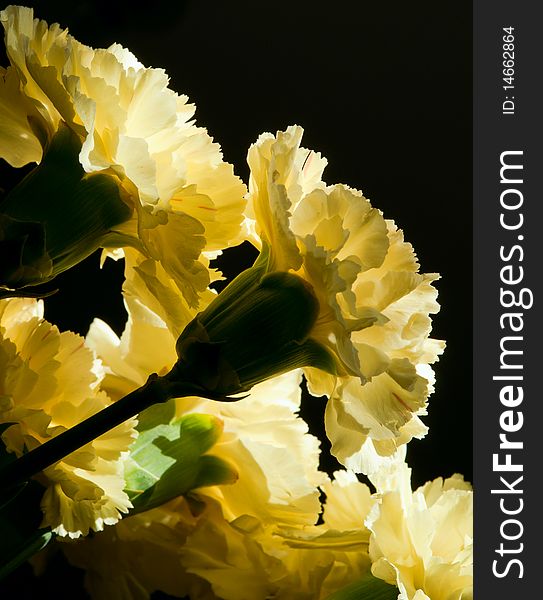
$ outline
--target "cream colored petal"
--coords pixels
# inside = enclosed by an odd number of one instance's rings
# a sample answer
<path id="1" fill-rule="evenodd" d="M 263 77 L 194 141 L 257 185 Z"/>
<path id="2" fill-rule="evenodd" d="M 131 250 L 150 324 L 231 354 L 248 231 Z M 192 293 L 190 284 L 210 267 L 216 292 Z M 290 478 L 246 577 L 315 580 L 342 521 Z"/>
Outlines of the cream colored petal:
<path id="1" fill-rule="evenodd" d="M 405 273 L 391 273 L 389 280 L 399 283 L 402 277 L 406 283 L 410 279 L 412 283 L 407 285 L 402 285 L 394 294 L 397 298 L 391 302 L 386 301 L 387 306 L 383 309 L 383 313 L 389 320 L 382 325 L 370 328 L 356 332 L 353 336 L 357 343 L 362 343 L 373 346 L 388 353 L 397 358 L 407 358 L 415 363 L 430 363 L 435 362 L 444 349 L 444 342 L 428 338 L 431 328 L 431 322 L 429 314 L 435 313 L 440 309 L 436 301 L 437 293 L 431 282 L 436 279 L 436 275 L 421 275 Z"/>
<path id="2" fill-rule="evenodd" d="M 208 519 L 202 519 L 196 531 L 189 536 L 182 552 L 183 563 L 188 571 L 208 580 L 211 584 L 216 595 L 225 600 L 255 600 L 276 596 L 277 578 L 285 575 L 285 570 L 280 560 L 265 553 L 258 542 L 252 536 L 248 536 L 223 520 L 219 508 L 213 508 L 215 515 L 209 514 L 212 507 L 208 507 Z"/>
<path id="3" fill-rule="evenodd" d="M 146 202 L 154 204 L 159 197 L 156 181 L 156 165 L 149 151 L 148 144 L 145 139 L 131 137 L 127 135 L 120 134 L 118 140 L 115 156 L 116 161 L 126 175 L 137 187 L 141 198 Z"/>
<path id="4" fill-rule="evenodd" d="M 454 562 L 459 554 L 464 550 L 467 540 L 473 540 L 473 495 L 470 490 L 447 490 L 432 506 L 432 512 L 440 527 L 432 541 L 432 554 L 439 557 L 447 562 Z"/>
<path id="5" fill-rule="evenodd" d="M 35 107 L 25 95 L 21 92 L 19 79 L 13 68 L 9 67 L 7 70 L 1 69 L 0 74 L 0 156 L 14 167 L 21 167 L 31 162 L 40 162 L 42 155 L 42 148 L 40 143 L 29 123 L 29 118 L 40 119 L 39 114 Z"/>
<path id="6" fill-rule="evenodd" d="M 99 319 L 93 319 L 86 337 L 86 343 L 107 366 L 105 370 L 105 376 L 103 384 L 112 398 L 117 399 L 127 394 L 140 385 L 145 384 L 144 375 L 136 368 L 127 362 L 125 349 L 121 347 L 121 341 L 112 329 L 104 322 Z"/>
<path id="7" fill-rule="evenodd" d="M 291 204 L 287 191 L 287 186 L 296 154 L 298 150 L 302 134 L 301 128 L 290 128 L 285 132 L 278 132 L 277 140 L 270 134 L 263 134 L 249 150 L 248 161 L 251 171 L 249 186 L 249 214 L 254 216 L 259 236 L 274 249 L 273 259 L 275 268 L 280 270 L 297 269 L 301 266 L 301 260 L 294 235 L 290 229 L 289 223 Z"/>
<path id="8" fill-rule="evenodd" d="M 278 523 L 286 525 L 309 524 L 316 522 L 320 508 L 318 487 L 324 480 L 324 475 L 318 471 L 319 451 L 319 440 L 307 434 L 307 425 L 294 413 L 300 401 L 300 372 L 290 372 L 255 386 L 247 398 L 231 403 L 214 402 L 196 399 L 181 399 L 176 402 L 179 416 L 191 412 L 212 414 L 220 418 L 224 425 L 223 436 L 213 448 L 212 453 L 237 467 L 240 478 L 234 484 L 201 490 L 202 494 L 219 500 L 226 517 L 230 520 L 246 515 L 251 515 L 264 523 Z"/>
<path id="9" fill-rule="evenodd" d="M 395 455 L 397 449 L 414 437 L 423 437 L 427 430 L 416 416 L 425 413 L 428 383 L 424 378 L 419 376 L 414 368 L 407 360 L 392 360 L 385 372 L 373 377 L 370 381 L 363 385 L 355 377 L 339 379 L 327 406 L 325 417 L 327 434 L 332 443 L 332 452 L 344 465 L 353 470 L 370 474 L 380 467 L 385 457 Z"/>
<path id="10" fill-rule="evenodd" d="M 159 261 L 168 274 L 175 282 L 177 286 L 184 296 L 190 307 L 194 308 L 198 306 L 199 300 L 199 294 L 205 292 L 210 281 L 208 267 L 199 261 L 201 252 L 205 245 L 204 230 L 201 224 L 195 219 L 183 213 L 170 213 L 167 217 L 167 224 L 142 229 L 141 234 L 144 245 L 154 259 Z"/>
<path id="11" fill-rule="evenodd" d="M 41 505 L 44 512 L 43 526 L 49 526 L 60 535 L 75 538 L 88 533 L 89 529 L 101 531 L 104 525 L 112 525 L 121 518 L 121 513 L 126 513 L 131 506 L 128 497 L 124 491 L 124 459 L 128 449 L 135 438 L 135 419 L 130 419 L 44 471 L 51 483 L 43 497 Z M 60 402 L 54 407 L 51 424 L 62 425 L 63 430 L 70 427 L 100 410 L 109 404 L 108 398 L 103 393 L 85 401 L 80 407 L 75 407 L 67 402 Z"/>
<path id="12" fill-rule="evenodd" d="M 112 525 L 120 519 L 123 513 L 127 512 L 131 505 L 124 491 L 124 480 L 121 471 L 116 463 L 102 461 L 97 467 L 96 472 L 92 472 L 76 469 L 67 477 L 48 487 L 43 497 L 41 506 L 45 516 L 41 526 L 50 526 L 54 532 L 61 536 L 76 538 L 88 534 L 89 530 L 102 531 L 105 525 Z"/>
<path id="13" fill-rule="evenodd" d="M 401 463 L 374 474 L 372 480 L 380 494 L 380 500 L 372 509 L 365 523 L 372 532 L 370 543 L 370 554 L 374 562 L 372 570 L 375 575 L 391 583 L 396 583 L 401 591 L 400 597 L 409 600 L 428 598 L 435 600 L 459 600 L 463 597 L 469 598 L 472 594 L 473 530 L 473 517 L 472 494 L 460 476 L 455 476 L 445 485 L 442 479 L 430 482 L 413 493 L 410 487 L 410 471 L 406 465 Z"/>
<path id="14" fill-rule="evenodd" d="M 295 171 L 300 173 L 299 181 L 302 196 L 307 194 L 318 188 L 324 188 L 325 184 L 322 178 L 324 170 L 328 163 L 327 159 L 320 154 L 322 153 L 309 150 L 304 148 L 300 148 L 295 157 Z"/>
<path id="15" fill-rule="evenodd" d="M 146 379 L 149 374 L 156 372 L 163 374 L 171 368 L 177 359 L 175 352 L 175 340 L 163 322 L 158 321 L 157 317 L 142 302 L 135 298 L 129 298 L 127 302 L 130 314 L 125 330 L 121 338 L 122 353 L 125 361 L 130 357 L 130 365 L 137 370 L 141 377 Z"/>
<path id="16" fill-rule="evenodd" d="M 177 107 L 176 94 L 167 88 L 168 84 L 168 77 L 162 69 L 139 69 L 132 96 L 125 126 L 127 135 L 134 137 L 146 139 L 176 124 L 176 111 Z"/>
<path id="17" fill-rule="evenodd" d="M 395 362 L 386 372 L 374 378 L 364 386 L 360 386 L 359 382 L 351 377 L 346 384 L 341 384 L 337 392 L 341 399 L 345 411 L 355 418 L 362 426 L 371 430 L 373 439 L 387 439 L 398 435 L 400 427 L 406 424 L 418 410 L 424 407 L 426 394 L 426 381 L 416 375 L 407 362 L 401 363 Z"/>
<path id="18" fill-rule="evenodd" d="M 291 222 L 293 231 L 300 237 L 311 235 L 315 236 L 316 243 L 341 260 L 351 257 L 359 263 L 363 270 L 379 267 L 385 258 L 389 246 L 386 223 L 379 211 L 373 208 L 360 192 L 341 185 L 336 185 L 322 189 L 318 189 L 307 195 L 298 204 L 293 214 Z"/>
<path id="19" fill-rule="evenodd" d="M 132 297 L 137 298 L 164 323 L 166 324 L 174 339 L 178 337 L 185 327 L 195 317 L 197 310 L 189 308 L 186 300 L 181 295 L 175 281 L 169 276 L 161 265 L 149 260 L 132 250 L 126 250 L 126 280 L 124 286 L 126 298 Z M 200 298 L 199 310 L 203 310 L 215 297 L 215 292 L 208 290 Z"/>
<path id="20" fill-rule="evenodd" d="M 26 59 L 26 65 L 28 72 L 34 83 L 37 94 L 29 93 L 29 84 L 25 85 L 24 89 L 30 98 L 34 98 L 46 107 L 46 111 L 41 110 L 42 115 L 48 117 L 54 132 L 57 128 L 59 121 L 63 120 L 78 132 L 83 133 L 82 124 L 75 111 L 72 99 L 61 79 L 61 74 L 58 68 L 50 64 L 40 56 L 31 53 Z"/>
<path id="21" fill-rule="evenodd" d="M 29 298 L 14 298 L 9 301 L 4 301 L 0 302 L 0 326 L 4 328 L 11 334 L 11 330 L 19 324 L 32 320 L 34 318 L 43 318 L 44 312 L 44 306 L 43 301 Z"/>
<path id="22" fill-rule="evenodd" d="M 106 366 L 106 374 L 103 385 L 110 395 L 116 399 L 143 385 L 151 373 L 163 374 L 170 370 L 177 359 L 175 347 L 177 338 L 186 326 L 196 315 L 197 310 L 190 308 L 180 292 L 174 280 L 168 275 L 160 264 L 131 249 L 126 249 L 124 253 L 126 258 L 125 273 L 126 277 L 123 288 L 128 317 L 125 329 L 120 339 L 116 335 L 105 323 L 95 320 L 92 325 L 87 336 L 87 342 L 96 352 Z M 209 290 L 202 294 L 200 308 L 204 308 L 216 295 Z"/>
<path id="23" fill-rule="evenodd" d="M 111 400 L 98 388 L 105 372 L 90 349 L 84 345 L 83 338 L 70 332 L 63 333 L 42 318 L 42 306 L 36 301 L 0 300 L 0 387 L 6 396 L 1 405 L 0 421 L 14 423 L 3 433 L 3 439 L 10 450 L 19 455 L 38 446 L 107 406 Z M 44 526 L 51 526 L 57 534 L 73 537 L 85 534 L 91 529 L 100 530 L 104 525 L 116 522 L 129 506 L 128 498 L 124 492 L 123 462 L 125 454 L 135 437 L 135 420 L 129 420 L 46 470 L 43 475 L 46 489 L 42 503 L 44 514 Z"/>
<path id="24" fill-rule="evenodd" d="M 365 529 L 364 522 L 372 506 L 373 502 L 368 486 L 360 482 L 352 471 L 336 471 L 334 475 L 334 480 L 323 485 L 322 488 L 326 495 L 323 517 L 324 523 L 328 528 L 339 530 L 352 530 Z"/>
<path id="25" fill-rule="evenodd" d="M 66 44 L 67 32 L 60 29 L 58 25 L 54 25 L 49 28 L 45 22 L 33 18 L 33 10 L 25 7 L 9 6 L 0 14 L 0 18 L 5 30 L 5 40 L 8 57 L 12 65 L 16 67 L 23 82 L 25 95 L 36 100 L 45 108 L 41 111 L 44 118 L 49 119 L 53 130 L 57 127 L 60 116 L 55 107 L 55 102 L 41 89 L 41 83 L 48 87 L 47 82 L 54 88 L 54 96 L 62 96 L 62 92 L 57 85 L 60 75 L 57 69 L 53 66 L 46 75 L 45 72 L 41 82 L 36 82 L 30 72 L 38 63 L 48 64 L 47 57 L 55 46 L 62 50 Z"/>
<path id="26" fill-rule="evenodd" d="M 327 436 L 331 443 L 331 452 L 339 461 L 350 469 L 357 471 L 357 464 L 353 465 L 348 459 L 358 453 L 364 444 L 368 437 L 369 429 L 366 429 L 352 417 L 345 409 L 339 398 L 334 394 L 327 403 L 325 414 L 325 423 Z"/>
<path id="27" fill-rule="evenodd" d="M 244 196 L 247 190 L 241 180 L 234 175 L 232 166 L 226 163 L 222 163 L 213 169 L 203 169 L 197 180 L 199 184 L 189 186 L 176 192 L 171 201 L 171 208 L 175 211 L 182 211 L 198 219 L 205 226 L 206 250 L 212 251 L 234 245 L 242 241 L 243 233 L 241 226 L 245 204 Z"/>
<path id="28" fill-rule="evenodd" d="M 22 405 L 26 408 L 36 409 L 42 407 L 57 391 L 55 374 L 61 364 L 55 359 L 60 343 L 57 330 L 48 323 L 41 322 L 36 318 L 22 323 L 17 327 L 7 332 L 8 338 L 17 348 L 17 355 L 21 360 L 19 369 L 14 373 L 8 371 L 10 386 L 5 390 L 17 400 L 17 405 Z"/>
<path id="29" fill-rule="evenodd" d="M 472 487 L 470 483 L 465 481 L 463 475 L 459 474 L 454 474 L 454 475 L 444 480 L 440 477 L 418 488 L 417 492 L 424 494 L 428 506 L 431 506 L 440 498 L 444 491 L 452 490 L 471 491 Z"/>
<path id="30" fill-rule="evenodd" d="M 135 57 L 133 53 L 116 43 L 114 43 L 108 48 L 108 52 L 115 56 L 121 65 L 126 69 L 133 69 L 137 71 L 143 69 L 144 65 Z"/>
<path id="31" fill-rule="evenodd" d="M 344 461 L 346 467 L 358 473 L 364 473 L 371 479 L 375 478 L 376 474 L 387 470 L 405 460 L 407 442 L 413 438 L 413 434 L 392 442 L 389 440 L 383 441 L 379 441 L 366 437 L 359 450 L 354 452 L 346 457 Z M 417 420 L 420 423 L 417 418 L 413 418 L 406 427 Z M 424 434 L 428 429 L 423 427 Z"/>

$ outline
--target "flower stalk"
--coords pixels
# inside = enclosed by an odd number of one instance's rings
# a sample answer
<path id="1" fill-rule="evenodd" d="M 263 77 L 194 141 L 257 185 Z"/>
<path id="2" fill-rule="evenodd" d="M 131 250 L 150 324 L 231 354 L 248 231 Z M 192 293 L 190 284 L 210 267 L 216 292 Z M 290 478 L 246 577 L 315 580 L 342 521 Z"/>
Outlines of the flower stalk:
<path id="1" fill-rule="evenodd" d="M 241 274 L 202 312 L 184 329 L 177 342 L 178 360 L 167 375 L 151 374 L 145 384 L 106 408 L 0 469 L 0 480 L 8 488 L 23 482 L 151 406 L 174 398 L 196 396 L 217 400 L 229 400 L 271 377 L 304 366 L 329 367 L 327 352 L 309 337 L 318 312 L 318 302 L 310 286 L 297 276 L 283 272 L 266 273 L 267 255 L 265 251 L 254 266 Z"/>
<path id="2" fill-rule="evenodd" d="M 168 376 L 160 377 L 155 373 L 150 375 L 145 384 L 111 405 L 14 461 L 9 463 L 0 469 L 0 480 L 5 489 L 17 486 L 95 439 L 156 403 L 163 403 L 174 397 L 180 397 L 195 394 L 195 388 L 187 383 L 169 381 Z"/>

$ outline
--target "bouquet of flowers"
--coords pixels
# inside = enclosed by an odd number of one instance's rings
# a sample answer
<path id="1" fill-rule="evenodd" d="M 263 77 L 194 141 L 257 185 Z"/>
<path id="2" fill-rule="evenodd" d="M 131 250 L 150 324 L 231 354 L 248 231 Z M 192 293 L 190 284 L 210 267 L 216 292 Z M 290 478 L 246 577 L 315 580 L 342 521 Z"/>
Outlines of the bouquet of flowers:
<path id="1" fill-rule="evenodd" d="M 171 89 L 164 70 L 144 67 L 130 51 L 117 44 L 97 51 L 77 41 L 63 28 L 35 19 L 32 9 L 10 6 L 0 13 L 9 63 L 0 76 L 0 157 L 26 174 L 0 202 L 0 479 L 2 491 L 0 514 L 0 573 L 5 577 L 27 559 L 41 573 L 56 552 L 85 572 L 85 586 L 92 599 L 145 599 L 158 590 L 174 597 L 211 600 L 336 599 L 466 600 L 472 597 L 472 491 L 461 475 L 436 479 L 413 491 L 405 450 L 411 439 L 427 435 L 423 419 L 434 382 L 433 364 L 444 350 L 444 342 L 431 338 L 431 315 L 437 312 L 436 274 L 422 274 L 413 249 L 396 225 L 355 188 L 324 181 L 327 160 L 318 152 L 304 148 L 299 125 L 260 135 L 248 150 L 249 181 L 241 181 L 207 132 L 194 120 L 195 106 Z M 99 249 L 104 260 L 124 261 L 123 298 L 129 318 L 120 338 L 103 320 L 94 319 L 86 337 L 60 330 L 44 318 L 46 284 Z M 313 396 L 326 396 L 325 425 L 332 452 L 344 468 L 330 475 L 319 469 L 320 443 L 299 415 L 302 381 Z M 244 241 L 255 247 L 256 261 L 225 284 L 216 259 Z"/>

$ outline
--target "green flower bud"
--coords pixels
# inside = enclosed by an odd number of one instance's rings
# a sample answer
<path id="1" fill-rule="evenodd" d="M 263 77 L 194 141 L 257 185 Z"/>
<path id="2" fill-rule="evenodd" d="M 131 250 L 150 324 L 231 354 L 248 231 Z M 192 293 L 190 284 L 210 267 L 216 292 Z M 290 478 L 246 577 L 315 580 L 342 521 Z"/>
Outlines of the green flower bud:
<path id="1" fill-rule="evenodd" d="M 178 339 L 176 348 L 179 360 L 167 377 L 170 381 L 189 381 L 202 388 L 202 396 L 220 398 L 249 390 L 252 386 L 273 376 L 304 366 L 314 366 L 330 372 L 334 371 L 334 361 L 325 348 L 310 338 L 310 334 L 319 313 L 319 304 L 311 286 L 299 276 L 286 272 L 267 272 L 267 251 L 265 250 L 255 265 L 241 274 L 202 312 L 188 325 Z"/>
<path id="2" fill-rule="evenodd" d="M 45 282 L 86 258 L 103 244 L 111 234 L 112 229 L 130 218 L 132 210 L 123 198 L 124 194 L 115 175 L 102 173 L 87 174 L 79 162 L 81 143 L 78 135 L 62 125 L 51 141 L 40 164 L 30 173 L 7 195 L 0 205 L 0 288 L 16 289 Z"/>

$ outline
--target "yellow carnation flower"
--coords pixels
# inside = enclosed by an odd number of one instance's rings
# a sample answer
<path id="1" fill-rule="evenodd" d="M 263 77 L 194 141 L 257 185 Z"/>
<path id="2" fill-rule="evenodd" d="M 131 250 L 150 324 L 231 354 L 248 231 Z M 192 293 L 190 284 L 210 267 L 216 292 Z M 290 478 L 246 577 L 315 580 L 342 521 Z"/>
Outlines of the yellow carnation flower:
<path id="1" fill-rule="evenodd" d="M 326 597 L 347 583 L 355 581 L 370 570 L 370 559 L 367 551 L 369 530 L 349 536 L 329 535 L 329 527 L 315 526 L 320 509 L 317 484 L 326 485 L 326 476 L 318 471 L 318 441 L 307 433 L 307 427 L 295 414 L 300 402 L 300 372 L 292 372 L 255 386 L 247 398 L 232 404 L 212 402 L 198 398 L 178 400 L 178 412 L 197 411 L 219 415 L 224 424 L 224 433 L 212 452 L 239 467 L 239 479 L 231 485 L 202 488 L 193 491 L 187 499 L 179 498 L 157 509 L 125 518 L 115 526 L 94 537 L 62 546 L 70 562 L 86 570 L 86 586 L 93 598 L 124 598 L 127 590 L 132 590 L 136 598 L 146 599 L 156 589 L 178 596 L 186 594 L 194 599 L 253 600 L 271 597 L 287 600 L 312 600 Z M 326 534 L 316 544 L 309 535 Z M 357 527 L 363 524 L 365 514 L 359 513 Z"/>
<path id="2" fill-rule="evenodd" d="M 177 416 L 190 413 L 203 413 L 217 416 L 224 424 L 222 439 L 213 448 L 213 454 L 236 466 L 240 476 L 236 484 L 221 488 L 223 506 L 230 506 L 230 517 L 247 508 L 252 503 L 251 515 L 262 517 L 268 511 L 275 520 L 279 514 L 287 523 L 290 510 L 295 512 L 295 521 L 313 522 L 319 509 L 317 486 L 323 478 L 318 472 L 318 441 L 307 433 L 307 425 L 296 416 L 301 400 L 301 371 L 295 370 L 256 385 L 247 397 L 233 402 L 217 402 L 200 398 L 182 398 L 177 401 Z M 128 316 L 125 330 L 120 338 L 103 322 L 96 319 L 91 325 L 86 341 L 102 361 L 106 374 L 102 386 L 115 399 L 130 392 L 143 384 L 151 372 L 166 374 L 177 360 L 176 343 L 179 333 L 196 315 L 183 301 L 168 275 L 160 266 L 133 253 L 128 253 L 127 278 L 123 287 Z M 274 484 L 269 487 L 265 478 L 275 476 L 275 469 L 290 464 L 291 475 L 281 474 L 286 491 Z M 210 291 L 203 299 L 211 302 L 216 295 Z M 257 479 L 259 493 L 254 491 Z"/>
<path id="3" fill-rule="evenodd" d="M 197 517 L 192 513 L 189 503 L 182 497 L 153 510 L 130 516 L 120 521 L 113 527 L 108 527 L 98 535 L 62 545 L 63 552 L 72 564 L 85 570 L 85 586 L 91 597 L 97 600 L 148 600 L 153 592 L 158 590 L 176 597 L 188 597 L 194 600 L 216 600 L 208 582 L 185 571 L 180 560 L 180 553 L 184 542 L 197 523 Z"/>
<path id="4" fill-rule="evenodd" d="M 422 437 L 427 432 L 417 416 L 424 414 L 433 376 L 429 366 L 443 350 L 443 343 L 428 338 L 431 327 L 429 315 L 439 310 L 432 282 L 439 276 L 419 274 L 415 253 L 391 220 L 387 221 L 360 192 L 341 185 L 327 186 L 321 180 L 326 161 L 320 155 L 300 146 L 303 130 L 299 127 L 290 127 L 277 135 L 263 134 L 249 150 L 248 158 L 251 174 L 249 185 L 248 228 L 257 248 L 265 244 L 270 248 L 269 270 L 289 271 L 309 282 L 319 302 L 319 314 L 309 336 L 328 349 L 335 361 L 337 376 L 311 368 L 305 369 L 311 393 L 330 396 L 326 417 L 327 432 L 333 444 L 333 453 L 352 470 L 370 472 L 379 467 L 382 457 L 389 456 L 414 436 Z"/>
<path id="5" fill-rule="evenodd" d="M 353 471 L 339 471 L 334 474 L 334 480 L 321 486 L 326 495 L 322 525 L 293 533 L 286 531 L 281 532 L 287 544 L 295 548 L 310 548 L 316 552 L 331 547 L 364 554 L 368 545 L 373 575 L 399 588 L 398 600 L 467 600 L 472 598 L 473 588 L 472 564 L 473 560 L 473 496 L 470 485 L 458 474 L 445 480 L 439 478 L 411 492 L 410 470 L 403 460 L 391 461 L 370 478 L 378 491 L 372 495 L 367 485 L 359 481 Z M 352 570 L 337 585 L 337 590 L 353 582 Z"/>
<path id="6" fill-rule="evenodd" d="M 444 480 L 440 478 L 428 483 L 412 492 L 410 484 L 410 469 L 403 462 L 392 469 L 385 469 L 373 478 L 379 493 L 379 500 L 366 520 L 367 527 L 371 530 L 370 553 L 373 562 L 372 571 L 374 575 L 398 587 L 400 591 L 399 600 L 467 600 L 473 597 L 473 495 L 470 487 L 459 474 Z"/>
<path id="7" fill-rule="evenodd" d="M 170 79 L 162 69 L 144 67 L 131 52 L 117 44 L 105 49 L 95 50 L 80 43 L 58 26 L 33 19 L 33 9 L 9 6 L 0 15 L 5 30 L 6 50 L 12 66 L 0 74 L 0 106 L 4 107 L 1 118 L 0 155 L 14 166 L 41 161 L 41 148 L 63 127 L 68 127 L 80 141 L 79 163 L 87 174 L 110 173 L 123 188 L 123 199 L 134 210 L 133 217 L 114 227 L 102 245 L 113 247 L 135 245 L 148 256 L 159 261 L 174 279 L 191 304 L 196 306 L 199 295 L 209 284 L 208 260 L 200 257 L 201 252 L 214 252 L 240 242 L 245 186 L 233 173 L 233 167 L 223 161 L 221 150 L 204 129 L 195 125 L 192 119 L 196 107 L 167 87 Z"/>
<path id="8" fill-rule="evenodd" d="M 1 434 L 7 450 L 19 456 L 24 452 L 29 451 L 109 405 L 111 401 L 99 386 L 104 373 L 100 363 L 81 337 L 70 332 L 60 333 L 58 329 L 43 319 L 43 303 L 33 300 L 0 300 L 0 387 L 2 394 L 0 409 L 0 423 L 12 424 Z M 134 423 L 131 419 L 44 470 L 40 481 L 47 487 L 41 504 L 44 515 L 42 526 L 48 526 L 60 536 L 76 537 L 87 534 L 89 530 L 100 531 L 105 525 L 117 522 L 123 513 L 127 512 L 131 505 L 124 491 L 123 462 L 129 447 L 135 437 Z"/>
<path id="9" fill-rule="evenodd" d="M 235 402 L 217 402 L 200 398 L 184 398 L 177 400 L 177 416 L 192 413 L 202 413 L 217 416 L 224 424 L 222 438 L 213 446 L 213 455 L 224 459 L 238 469 L 239 478 L 235 484 L 216 488 L 213 496 L 219 499 L 227 517 L 233 519 L 242 514 L 294 524 L 306 524 L 315 522 L 319 511 L 317 487 L 324 477 L 318 471 L 319 440 L 307 434 L 307 425 L 296 416 L 301 400 L 301 371 L 292 371 L 253 387 L 247 397 Z M 95 319 L 86 340 L 102 361 L 107 373 L 102 386 L 115 398 L 125 394 L 140 386 L 150 372 L 166 373 L 176 361 L 176 331 L 185 319 L 191 320 L 189 309 L 178 325 L 171 325 L 176 314 L 167 314 L 167 293 L 160 296 L 166 300 L 166 305 L 162 305 L 152 293 L 158 289 L 167 290 L 168 280 L 165 274 L 145 272 L 149 264 L 144 261 L 139 266 L 129 271 L 130 276 L 125 285 L 125 297 L 129 315 L 126 328 L 120 340 L 105 323 Z M 170 288 L 173 300 L 176 290 Z M 155 301 L 154 310 L 148 305 Z"/>
<path id="10" fill-rule="evenodd" d="M 178 411 L 200 412 L 217 416 L 224 424 L 223 436 L 213 448 L 213 454 L 236 466 L 239 477 L 235 484 L 224 486 L 218 486 L 202 492 L 219 500 L 223 514 L 227 520 L 231 521 L 243 515 L 255 517 L 264 524 L 275 523 L 296 526 L 311 525 L 316 521 L 320 508 L 317 486 L 323 481 L 324 475 L 318 471 L 319 445 L 318 439 L 308 434 L 308 428 L 304 421 L 297 416 L 301 399 L 301 372 L 293 371 L 254 386 L 247 397 L 233 403 L 196 400 L 189 404 L 182 399 L 178 401 Z"/>
<path id="11" fill-rule="evenodd" d="M 147 590 L 160 589 L 179 594 L 190 592 L 193 598 L 240 598 L 239 576 L 244 573 L 246 598 L 264 598 L 272 592 L 279 598 L 292 598 L 293 589 L 300 600 L 324 597 L 348 581 L 354 581 L 370 568 L 367 547 L 369 532 L 348 541 L 348 549 L 342 539 L 338 548 L 328 539 L 328 547 L 295 547 L 304 531 L 314 529 L 320 511 L 319 486 L 325 484 L 326 476 L 318 470 L 319 441 L 307 433 L 307 426 L 297 415 L 301 398 L 301 372 L 296 370 L 255 385 L 245 398 L 234 402 L 216 402 L 199 398 L 184 398 L 176 401 L 178 417 L 189 413 L 206 413 L 217 417 L 223 422 L 223 433 L 211 452 L 235 467 L 239 476 L 234 484 L 201 488 L 191 493 L 190 509 L 179 499 L 162 507 L 160 515 L 153 511 L 128 517 L 116 526 L 117 534 L 108 532 L 64 549 L 71 561 L 87 570 L 87 588 L 115 598 L 115 590 L 128 585 Z M 127 326 L 120 340 L 102 321 L 94 320 L 87 339 L 103 362 L 107 373 L 103 385 L 113 397 L 127 393 L 142 383 L 150 372 L 166 373 L 176 361 L 175 343 L 178 333 L 194 316 L 194 311 L 179 302 L 179 294 L 160 266 L 127 252 L 129 261 L 128 278 L 124 285 L 125 300 L 129 313 Z M 162 572 L 161 567 L 151 568 L 158 558 L 164 565 L 177 561 L 176 573 L 162 580 L 149 574 Z M 104 580 L 114 556 L 121 560 L 121 567 L 106 589 Z M 158 539 L 149 544 L 144 543 L 151 531 L 159 531 L 163 527 L 164 546 L 154 554 Z M 181 534 L 178 510 L 185 515 Z M 143 555 L 149 564 L 139 574 Z M 94 561 L 95 552 L 99 552 L 103 560 Z M 200 591 L 195 591 L 195 581 L 200 581 Z M 131 559 L 130 547 L 136 552 Z"/>
<path id="12" fill-rule="evenodd" d="M 226 600 L 264 600 L 272 597 L 281 600 L 323 600 L 346 584 L 357 580 L 369 571 L 370 560 L 364 546 L 342 543 L 338 546 L 335 539 L 330 538 L 319 547 L 300 540 L 304 530 L 295 530 L 300 537 L 294 542 L 285 539 L 275 527 L 263 525 L 257 518 L 242 517 L 230 522 L 224 519 L 219 506 L 208 504 L 193 533 L 188 536 L 182 550 L 182 563 L 185 569 L 209 581 L 217 597 Z"/>

